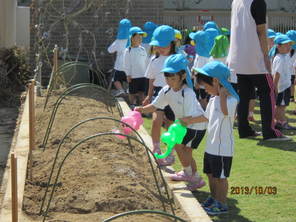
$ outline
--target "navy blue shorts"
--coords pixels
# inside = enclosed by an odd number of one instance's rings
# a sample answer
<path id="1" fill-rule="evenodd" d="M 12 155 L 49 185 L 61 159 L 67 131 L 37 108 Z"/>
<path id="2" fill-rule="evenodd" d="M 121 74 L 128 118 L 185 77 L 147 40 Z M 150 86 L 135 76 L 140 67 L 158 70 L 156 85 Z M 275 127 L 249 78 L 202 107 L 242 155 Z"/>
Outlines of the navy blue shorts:
<path id="1" fill-rule="evenodd" d="M 206 130 L 198 130 L 187 128 L 187 132 L 182 142 L 182 144 L 193 149 L 197 149 L 204 136 L 206 132 Z"/>
<path id="2" fill-rule="evenodd" d="M 276 100 L 276 105 L 279 106 L 288 106 L 290 102 L 290 100 L 291 92 L 290 87 L 286 89 L 283 92 L 279 93 L 278 94 Z"/>

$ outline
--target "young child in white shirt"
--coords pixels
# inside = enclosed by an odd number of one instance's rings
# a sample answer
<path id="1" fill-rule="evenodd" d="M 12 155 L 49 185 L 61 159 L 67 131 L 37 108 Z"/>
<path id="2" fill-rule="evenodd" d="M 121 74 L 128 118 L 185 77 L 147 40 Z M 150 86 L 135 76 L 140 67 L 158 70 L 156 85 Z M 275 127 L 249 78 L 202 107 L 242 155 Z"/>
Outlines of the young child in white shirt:
<path id="1" fill-rule="evenodd" d="M 204 171 L 207 175 L 211 194 L 203 204 L 205 211 L 210 215 L 216 215 L 227 212 L 228 210 L 226 203 L 228 188 L 228 178 L 230 174 L 234 145 L 233 126 L 235 115 L 237 105 L 239 101 L 239 97 L 232 86 L 228 79 L 230 75 L 230 70 L 222 63 L 218 61 L 213 61 L 200 68 L 194 70 L 197 72 L 197 82 L 205 87 L 206 92 L 212 96 L 209 101 L 205 114 L 208 120 L 207 135 L 207 142 L 204 157 Z"/>
<path id="2" fill-rule="evenodd" d="M 206 184 L 205 183 L 197 171 L 196 163 L 192 155 L 193 149 L 196 149 L 204 136 L 206 127 L 204 123 L 208 120 L 204 116 L 204 112 L 201 106 L 197 100 L 194 92 L 192 88 L 192 84 L 186 56 L 179 54 L 174 54 L 166 59 L 162 72 L 163 72 L 168 85 L 162 88 L 156 98 L 152 103 L 142 107 L 136 107 L 135 110 L 144 113 L 153 112 L 158 109 L 162 109 L 169 104 L 174 113 L 176 119 L 179 119 L 182 124 L 187 127 L 187 132 L 181 144 L 175 146 L 174 148 L 176 151 L 183 168 L 183 171 L 172 174 L 170 176 L 172 180 L 183 181 L 188 181 L 187 188 L 192 191 L 202 187 Z"/>
<path id="3" fill-rule="evenodd" d="M 138 105 L 143 103 L 144 95 L 146 88 L 146 84 L 145 73 L 147 65 L 148 57 L 145 48 L 141 46 L 142 41 L 142 37 L 148 35 L 144 32 L 143 32 L 141 28 L 137 27 L 132 27 L 130 30 L 130 46 L 125 49 L 124 56 L 124 69 L 127 76 L 127 81 L 129 84 L 129 98 L 131 106 L 135 106 L 137 103 L 137 96 L 138 98 Z"/>
<path id="4" fill-rule="evenodd" d="M 273 60 L 272 69 L 272 73 L 274 77 L 274 82 L 276 94 L 276 102 L 275 117 L 276 123 L 275 127 L 278 129 L 294 130 L 296 128 L 289 125 L 287 119 L 285 115 L 285 108 L 289 105 L 290 101 L 291 89 L 290 90 L 291 84 L 291 77 L 293 70 L 293 65 L 291 55 L 290 57 L 291 44 L 293 41 L 286 35 L 282 34 L 275 37 L 274 42 L 276 46 L 275 56 Z"/>
<path id="5" fill-rule="evenodd" d="M 152 40 L 150 44 L 155 51 L 155 56 L 152 57 L 148 65 L 146 70 L 145 77 L 149 79 L 148 93 L 146 97 L 143 102 L 143 106 L 149 104 L 158 94 L 161 89 L 166 85 L 166 81 L 164 76 L 162 72 L 163 65 L 166 59 L 171 55 L 176 53 L 175 36 L 175 31 L 171 26 L 163 25 L 158 27 L 154 30 Z M 162 109 L 157 109 L 153 114 L 152 126 L 151 135 L 153 143 L 153 152 L 161 154 L 160 145 L 160 138 L 161 128 L 164 122 L 169 123 L 174 121 L 175 117 L 173 112 L 170 107 L 171 106 L 167 106 Z M 159 159 L 159 164 L 162 166 L 166 166 L 174 164 L 174 156 L 170 155 L 165 159 Z"/>
<path id="6" fill-rule="evenodd" d="M 131 27 L 131 22 L 127 19 L 122 19 L 119 23 L 118 31 L 116 39 L 108 48 L 107 51 L 110 53 L 116 53 L 116 58 L 114 66 L 114 75 L 112 80 L 116 89 L 118 90 L 115 96 L 119 96 L 125 94 L 122 84 L 127 81 L 123 66 L 123 55 L 126 48 L 129 36 L 129 30 Z"/>

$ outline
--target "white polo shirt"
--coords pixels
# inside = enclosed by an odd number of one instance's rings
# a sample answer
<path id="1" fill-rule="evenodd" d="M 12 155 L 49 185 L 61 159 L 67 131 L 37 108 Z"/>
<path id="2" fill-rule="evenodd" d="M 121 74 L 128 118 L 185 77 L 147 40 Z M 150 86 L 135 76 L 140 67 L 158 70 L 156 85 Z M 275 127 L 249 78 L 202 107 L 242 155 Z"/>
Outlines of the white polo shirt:
<path id="1" fill-rule="evenodd" d="M 168 105 L 169 105 L 174 113 L 175 117 L 175 119 L 177 119 L 190 116 L 195 117 L 205 115 L 204 111 L 201 106 L 199 102 L 197 101 L 196 96 L 193 90 L 185 85 L 184 86 L 181 90 L 177 91 L 172 90 L 167 84 L 166 86 L 162 88 L 158 95 L 152 103 L 152 105 L 156 107 L 156 108 L 163 109 Z M 205 130 L 207 124 L 208 123 L 205 122 L 201 123 L 197 123 L 186 126 L 191 129 L 200 130 Z"/>
<path id="2" fill-rule="evenodd" d="M 234 97 L 230 96 L 227 97 L 227 104 L 228 114 L 226 117 L 221 110 L 220 101 L 220 96 L 215 96 L 210 99 L 205 112 L 206 117 L 209 120 L 207 130 L 207 141 L 206 148 L 205 152 L 209 154 L 220 156 L 226 156 L 231 157 L 234 153 L 234 145 L 233 126 L 236 109 L 238 102 Z"/>
<path id="3" fill-rule="evenodd" d="M 114 66 L 114 69 L 120 71 L 124 71 L 123 64 L 123 55 L 126 48 L 127 42 L 128 41 L 127 39 L 121 40 L 116 39 L 107 49 L 109 53 L 115 53 L 116 51 L 116 58 Z"/>
<path id="4" fill-rule="evenodd" d="M 296 51 L 295 49 L 293 56 L 292 56 L 293 70 L 292 75 L 296 75 Z"/>
<path id="5" fill-rule="evenodd" d="M 148 59 L 146 51 L 144 47 L 140 46 L 138 47 L 133 47 L 135 48 L 130 47 L 125 49 L 124 55 L 123 57 L 124 65 L 123 63 L 124 70 L 127 76 L 131 76 L 132 79 L 141 78 L 145 77 L 145 73 L 147 66 L 147 61 Z"/>
<path id="6" fill-rule="evenodd" d="M 282 92 L 291 86 L 291 76 L 294 71 L 293 68 L 293 62 L 291 56 L 290 58 L 290 54 L 277 54 L 274 58 L 272 66 L 272 75 L 274 75 L 279 72 L 280 76 L 277 88 L 278 89 L 278 93 Z"/>
<path id="7" fill-rule="evenodd" d="M 206 64 L 209 62 L 210 58 L 205 57 L 201 56 L 200 56 L 196 54 L 196 55 L 192 69 L 193 68 L 201 68 Z"/>
<path id="8" fill-rule="evenodd" d="M 155 86 L 153 87 L 164 87 L 166 84 L 167 86 L 166 81 L 164 75 L 161 71 L 163 68 L 164 63 L 168 56 L 164 56 L 160 55 L 159 57 L 153 56 L 150 61 L 150 62 L 147 67 L 145 75 L 146 78 L 150 79 L 154 79 L 153 85 Z"/>

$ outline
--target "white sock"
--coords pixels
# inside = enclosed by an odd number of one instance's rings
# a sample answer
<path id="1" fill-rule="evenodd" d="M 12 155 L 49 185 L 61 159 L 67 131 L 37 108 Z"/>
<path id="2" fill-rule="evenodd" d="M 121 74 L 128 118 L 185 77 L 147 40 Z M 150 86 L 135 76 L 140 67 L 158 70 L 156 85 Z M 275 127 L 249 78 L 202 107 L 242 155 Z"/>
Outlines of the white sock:
<path id="1" fill-rule="evenodd" d="M 191 166 L 187 166 L 189 167 L 184 167 L 184 170 L 185 174 L 190 175 L 188 176 L 192 176 L 192 170 Z"/>

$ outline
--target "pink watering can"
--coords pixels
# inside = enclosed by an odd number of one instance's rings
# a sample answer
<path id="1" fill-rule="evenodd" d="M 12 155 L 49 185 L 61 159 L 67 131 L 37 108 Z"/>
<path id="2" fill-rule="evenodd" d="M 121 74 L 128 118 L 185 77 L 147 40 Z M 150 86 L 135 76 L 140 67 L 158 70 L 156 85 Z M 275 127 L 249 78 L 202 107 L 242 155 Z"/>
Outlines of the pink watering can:
<path id="1" fill-rule="evenodd" d="M 136 111 L 130 111 L 127 116 L 122 117 L 121 120 L 122 122 L 127 124 L 132 127 L 136 130 L 138 130 L 143 123 L 144 122 L 142 116 L 140 112 Z M 123 124 L 122 125 L 123 129 L 122 130 L 118 129 L 113 132 L 119 133 L 126 134 L 129 135 L 133 130 L 129 127 Z M 126 137 L 119 135 L 116 136 L 121 139 L 125 139 Z"/>

